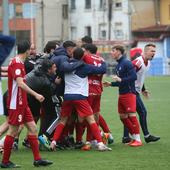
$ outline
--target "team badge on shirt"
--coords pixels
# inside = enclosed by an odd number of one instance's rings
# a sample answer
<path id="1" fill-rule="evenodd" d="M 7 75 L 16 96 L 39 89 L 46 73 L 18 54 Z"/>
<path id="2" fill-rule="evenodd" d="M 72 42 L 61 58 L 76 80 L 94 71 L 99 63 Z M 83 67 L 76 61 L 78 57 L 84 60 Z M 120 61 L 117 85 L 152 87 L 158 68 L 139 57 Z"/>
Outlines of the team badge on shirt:
<path id="1" fill-rule="evenodd" d="M 21 70 L 20 69 L 16 69 L 15 72 L 16 75 L 20 75 L 21 74 Z"/>

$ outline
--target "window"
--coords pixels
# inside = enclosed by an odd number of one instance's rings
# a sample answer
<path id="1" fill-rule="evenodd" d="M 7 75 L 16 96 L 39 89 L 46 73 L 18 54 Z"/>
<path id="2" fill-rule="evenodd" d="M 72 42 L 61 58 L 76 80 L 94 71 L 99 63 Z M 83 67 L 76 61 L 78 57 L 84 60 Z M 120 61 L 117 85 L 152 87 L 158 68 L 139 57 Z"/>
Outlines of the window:
<path id="1" fill-rule="evenodd" d="M 117 8 L 121 8 L 122 7 L 122 3 L 121 2 L 117 2 L 116 4 L 115 2 L 115 7 Z"/>
<path id="2" fill-rule="evenodd" d="M 71 0 L 71 10 L 77 9 L 76 8 L 76 0 Z"/>
<path id="3" fill-rule="evenodd" d="M 77 28 L 73 26 L 71 28 L 71 40 L 76 40 L 77 30 Z"/>
<path id="4" fill-rule="evenodd" d="M 100 0 L 100 4 L 99 8 L 102 9 L 104 8 L 104 0 Z"/>
<path id="5" fill-rule="evenodd" d="M 122 22 L 115 22 L 115 27 L 122 27 Z"/>
<path id="6" fill-rule="evenodd" d="M 121 9 L 122 7 L 122 1 L 120 0 L 116 0 L 114 3 L 114 8 L 117 9 Z"/>
<path id="7" fill-rule="evenodd" d="M 15 14 L 17 18 L 22 18 L 23 17 L 22 4 L 20 3 L 16 3 L 15 6 Z"/>
<path id="8" fill-rule="evenodd" d="M 102 23 L 100 24 L 99 25 L 99 39 L 103 40 L 107 40 L 106 39 L 107 34 L 105 33 L 107 33 L 106 30 L 106 24 Z"/>
<path id="9" fill-rule="evenodd" d="M 106 31 L 104 30 L 102 30 L 101 33 L 102 38 L 105 39 L 106 39 Z"/>
<path id="10" fill-rule="evenodd" d="M 91 0 L 85 0 L 85 9 L 91 9 Z"/>
<path id="11" fill-rule="evenodd" d="M 117 30 L 119 29 L 115 30 L 115 38 L 118 39 L 123 39 L 123 31 L 121 30 Z"/>
<path id="12" fill-rule="evenodd" d="M 122 22 L 115 22 L 115 38 L 118 39 L 123 39 L 123 35 L 122 26 L 123 26 Z"/>
<path id="13" fill-rule="evenodd" d="M 87 35 L 91 37 L 91 26 L 87 26 L 86 28 L 85 26 L 85 35 Z"/>
<path id="14" fill-rule="evenodd" d="M 66 4 L 62 5 L 62 13 L 63 19 L 67 19 L 68 17 L 68 6 L 69 5 Z"/>

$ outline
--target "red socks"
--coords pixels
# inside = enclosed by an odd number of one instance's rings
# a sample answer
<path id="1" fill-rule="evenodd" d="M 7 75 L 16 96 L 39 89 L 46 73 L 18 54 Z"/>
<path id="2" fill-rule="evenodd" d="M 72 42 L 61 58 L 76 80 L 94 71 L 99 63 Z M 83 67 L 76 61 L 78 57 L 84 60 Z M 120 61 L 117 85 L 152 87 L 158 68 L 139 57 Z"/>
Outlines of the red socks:
<path id="1" fill-rule="evenodd" d="M 129 118 L 133 125 L 135 135 L 136 134 L 140 134 L 140 129 L 138 121 L 136 116 L 133 116 L 129 117 Z"/>
<path id="2" fill-rule="evenodd" d="M 59 123 L 56 128 L 53 136 L 53 140 L 58 141 L 62 133 L 65 126 L 64 124 L 60 123 Z"/>
<path id="3" fill-rule="evenodd" d="M 41 158 L 39 151 L 39 147 L 38 140 L 36 135 L 28 135 L 28 137 L 27 138 L 32 150 L 34 158 L 34 160 L 40 160 Z"/>
<path id="4" fill-rule="evenodd" d="M 91 132 L 93 136 L 97 141 L 98 143 L 103 141 L 102 140 L 102 139 L 99 128 L 96 123 L 93 123 L 89 125 L 91 130 Z"/>
<path id="5" fill-rule="evenodd" d="M 99 124 L 101 128 L 102 128 L 105 133 L 109 133 L 110 131 L 108 126 L 106 122 L 102 116 L 103 115 L 99 115 Z"/>
<path id="6" fill-rule="evenodd" d="M 85 130 L 84 125 L 84 123 L 81 123 L 77 122 L 76 125 L 76 142 L 81 142 L 82 141 L 82 137 L 84 133 L 84 128 Z"/>
<path id="7" fill-rule="evenodd" d="M 126 128 L 128 128 L 129 131 L 131 135 L 135 134 L 134 127 L 130 119 L 129 120 L 129 116 L 128 118 L 122 119 L 121 120 Z"/>
<path id="8" fill-rule="evenodd" d="M 4 142 L 4 152 L 2 160 L 2 164 L 3 163 L 5 164 L 9 162 L 9 159 L 11 154 L 12 146 L 14 141 L 14 137 L 7 135 Z"/>

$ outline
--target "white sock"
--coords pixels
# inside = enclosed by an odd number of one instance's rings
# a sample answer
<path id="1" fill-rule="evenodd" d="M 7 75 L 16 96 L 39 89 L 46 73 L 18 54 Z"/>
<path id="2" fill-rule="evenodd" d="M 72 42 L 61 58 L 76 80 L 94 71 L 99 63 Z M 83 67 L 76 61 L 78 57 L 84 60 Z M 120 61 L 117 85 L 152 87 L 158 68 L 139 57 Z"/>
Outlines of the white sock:
<path id="1" fill-rule="evenodd" d="M 111 133 L 109 133 L 109 139 L 113 139 L 113 137 Z"/>
<path id="2" fill-rule="evenodd" d="M 139 142 L 141 142 L 140 134 L 135 134 L 135 140 Z"/>

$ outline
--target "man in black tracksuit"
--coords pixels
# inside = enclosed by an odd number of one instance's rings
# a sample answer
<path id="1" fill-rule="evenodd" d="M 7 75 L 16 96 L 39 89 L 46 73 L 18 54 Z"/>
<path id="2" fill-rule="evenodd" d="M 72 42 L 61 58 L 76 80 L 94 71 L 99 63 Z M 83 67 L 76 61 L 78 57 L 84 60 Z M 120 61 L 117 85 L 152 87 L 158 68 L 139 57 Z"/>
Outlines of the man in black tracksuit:
<path id="1" fill-rule="evenodd" d="M 37 122 L 40 116 L 40 113 L 41 105 L 43 109 L 45 114 L 43 116 L 44 120 L 46 120 L 46 123 L 43 123 L 43 128 L 44 129 L 40 128 L 39 136 L 40 135 L 45 132 L 52 120 L 56 118 L 57 115 L 55 113 L 55 106 L 52 100 L 52 96 L 56 93 L 55 92 L 57 85 L 56 83 L 59 81 L 57 78 L 54 80 L 52 80 L 52 78 L 55 74 L 56 70 L 56 66 L 53 62 L 48 59 L 44 59 L 41 63 L 41 65 L 39 65 L 32 70 L 31 72 L 26 75 L 26 82 L 29 87 L 37 92 L 41 94 L 45 97 L 45 99 L 42 104 L 38 102 L 30 95 L 28 95 L 28 102 L 33 115 L 36 122 Z"/>

